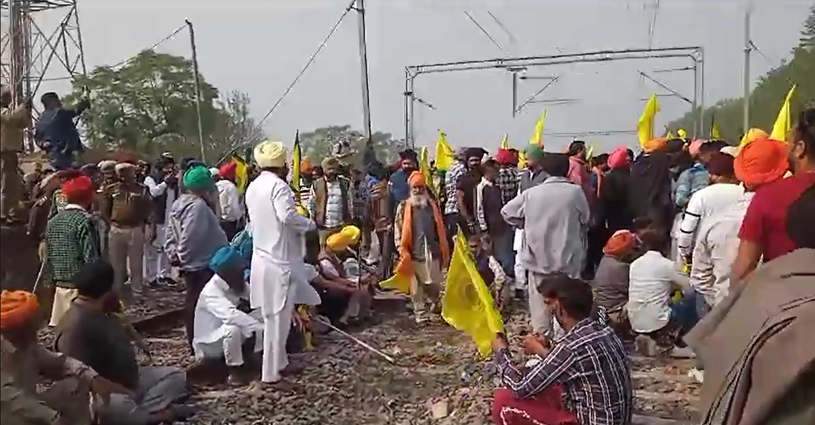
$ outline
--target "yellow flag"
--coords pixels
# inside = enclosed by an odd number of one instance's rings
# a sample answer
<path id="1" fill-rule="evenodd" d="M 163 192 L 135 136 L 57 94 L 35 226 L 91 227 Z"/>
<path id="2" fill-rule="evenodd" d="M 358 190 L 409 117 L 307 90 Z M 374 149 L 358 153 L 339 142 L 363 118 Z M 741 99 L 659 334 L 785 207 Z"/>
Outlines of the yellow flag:
<path id="1" fill-rule="evenodd" d="M 676 137 L 672 131 L 668 131 L 667 135 L 666 136 L 667 139 L 672 140 L 670 139 L 675 139 Z"/>
<path id="2" fill-rule="evenodd" d="M 593 146 L 589 146 L 589 148 L 586 154 L 586 160 L 589 161 L 593 158 L 593 150 L 594 150 Z"/>
<path id="3" fill-rule="evenodd" d="M 246 161 L 243 158 L 236 154 L 233 154 L 232 161 L 234 161 L 236 165 L 235 176 L 236 184 L 239 194 L 243 194 L 245 191 L 248 184 L 248 169 Z"/>
<path id="4" fill-rule="evenodd" d="M 649 141 L 654 138 L 655 117 L 661 109 L 657 99 L 657 95 L 654 93 L 648 101 L 640 118 L 639 119 L 637 128 L 639 141 L 642 146 Z"/>
<path id="5" fill-rule="evenodd" d="M 491 343 L 497 333 L 503 332 L 503 323 L 490 292 L 476 268 L 473 258 L 466 239 L 460 231 L 455 239 L 455 245 L 445 285 L 445 291 L 442 302 L 442 318 L 453 327 L 470 335 L 476 344 L 481 355 L 487 355 L 491 348 Z"/>
<path id="6" fill-rule="evenodd" d="M 510 147 L 507 134 L 505 134 L 501 143 L 500 148 L 503 149 L 510 149 Z"/>
<path id="7" fill-rule="evenodd" d="M 545 127 L 546 115 L 546 110 L 544 110 L 540 118 L 536 123 L 534 131 L 533 137 L 530 141 L 530 144 L 535 144 L 543 146 L 543 132 Z"/>
<path id="8" fill-rule="evenodd" d="M 790 106 L 791 99 L 797 86 L 793 85 L 787 95 L 776 120 L 773 126 L 773 129 L 771 134 L 771 138 L 781 141 L 786 141 L 789 134 L 792 128 L 791 111 L 791 104 Z"/>
<path id="9" fill-rule="evenodd" d="M 519 156 L 518 167 L 520 169 L 522 169 L 526 167 L 526 158 L 524 152 L 519 152 Z"/>
<path id="10" fill-rule="evenodd" d="M 426 181 L 427 187 L 434 195 L 438 196 L 433 181 L 429 166 L 428 151 L 428 147 L 422 147 L 420 150 L 420 157 L 419 162 L 420 170 Z"/>
<path id="11" fill-rule="evenodd" d="M 384 289 L 390 289 L 398 291 L 405 294 L 411 294 L 411 282 L 413 277 L 402 274 L 397 273 L 392 276 L 388 279 L 379 283 L 380 287 Z"/>
<path id="12" fill-rule="evenodd" d="M 299 204 L 300 198 L 300 185 L 301 181 L 300 172 L 300 167 L 302 159 L 301 157 L 302 155 L 300 142 L 299 137 L 299 130 L 297 130 L 293 148 L 292 162 L 292 178 L 291 187 L 295 194 L 295 198 Z"/>
<path id="13" fill-rule="evenodd" d="M 715 115 L 713 115 L 711 119 L 711 125 L 710 138 L 713 140 L 723 140 L 721 134 L 721 132 L 715 119 Z"/>
<path id="14" fill-rule="evenodd" d="M 686 139 L 687 137 L 687 132 L 683 129 L 678 129 L 677 133 L 678 137 L 682 139 Z"/>
<path id="15" fill-rule="evenodd" d="M 439 135 L 437 140 L 435 156 L 436 164 L 436 168 L 441 171 L 447 171 L 452 166 L 454 159 L 454 151 L 447 141 L 446 134 L 439 130 Z"/>

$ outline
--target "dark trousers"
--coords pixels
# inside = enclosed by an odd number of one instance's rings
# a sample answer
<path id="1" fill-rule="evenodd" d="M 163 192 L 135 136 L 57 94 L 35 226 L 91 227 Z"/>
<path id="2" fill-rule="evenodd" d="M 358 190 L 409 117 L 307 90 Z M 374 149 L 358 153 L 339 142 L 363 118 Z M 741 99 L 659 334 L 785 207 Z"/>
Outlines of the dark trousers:
<path id="1" fill-rule="evenodd" d="M 472 230 L 464 217 L 458 213 L 452 213 L 444 215 L 444 222 L 448 246 L 452 248 L 454 245 L 454 239 L 460 228 L 466 239 L 472 235 Z"/>
<path id="2" fill-rule="evenodd" d="M 608 230 L 604 227 L 593 227 L 588 232 L 588 244 L 586 260 L 583 272 L 583 278 L 589 280 L 593 279 L 598 265 L 603 256 L 603 249 L 609 237 Z"/>
<path id="3" fill-rule="evenodd" d="M 220 221 L 220 226 L 226 235 L 227 239 L 230 243 L 234 237 L 238 232 L 238 222 L 234 221 Z"/>
<path id="4" fill-rule="evenodd" d="M 492 252 L 494 257 L 498 260 L 507 276 L 514 277 L 514 269 L 515 253 L 513 250 L 513 242 L 514 230 L 509 229 L 497 234 L 490 234 L 490 238 L 492 246 Z"/>
<path id="5" fill-rule="evenodd" d="M 185 301 L 185 324 L 186 336 L 191 351 L 192 349 L 192 342 L 194 335 L 194 321 L 196 305 L 201 292 L 206 283 L 211 279 L 214 274 L 210 268 L 192 271 L 182 271 L 181 274 L 186 286 Z"/>
<path id="6" fill-rule="evenodd" d="M 380 257 L 378 274 L 380 279 L 384 280 L 389 278 L 393 270 L 393 258 L 395 250 L 395 243 L 393 239 L 393 235 L 390 231 L 384 230 L 376 231 L 380 249 Z"/>

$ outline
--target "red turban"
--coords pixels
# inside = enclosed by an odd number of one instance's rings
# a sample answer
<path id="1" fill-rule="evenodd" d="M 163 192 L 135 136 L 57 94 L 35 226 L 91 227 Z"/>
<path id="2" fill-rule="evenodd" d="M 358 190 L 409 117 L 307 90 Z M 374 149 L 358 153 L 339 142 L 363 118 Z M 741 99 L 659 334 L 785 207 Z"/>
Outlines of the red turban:
<path id="1" fill-rule="evenodd" d="M 86 176 L 82 175 L 82 176 L 67 180 L 62 184 L 61 189 L 63 194 L 69 203 L 74 203 L 88 200 L 92 198 L 95 192 L 94 182 Z"/>
<path id="2" fill-rule="evenodd" d="M 518 160 L 512 152 L 508 149 L 499 149 L 496 155 L 495 159 L 499 164 L 504 165 L 517 165 Z"/>
<path id="3" fill-rule="evenodd" d="M 746 185 L 753 188 L 769 183 L 782 178 L 789 168 L 788 148 L 783 142 L 769 138 L 760 138 L 742 147 L 734 163 L 736 177 Z"/>
<path id="4" fill-rule="evenodd" d="M 608 162 L 609 167 L 612 169 L 626 168 L 630 163 L 630 158 L 628 154 L 628 149 L 623 146 L 617 148 L 609 155 Z"/>
<path id="5" fill-rule="evenodd" d="M 735 176 L 734 167 L 734 162 L 735 158 L 732 156 L 722 152 L 715 152 L 708 162 L 707 167 L 709 174 L 719 176 L 731 177 Z"/>
<path id="6" fill-rule="evenodd" d="M 237 163 L 232 161 L 222 166 L 219 170 L 219 177 L 230 180 L 234 180 L 236 177 Z"/>
<path id="7" fill-rule="evenodd" d="M 13 291 L 3 290 L 0 296 L 0 329 L 6 330 L 17 328 L 24 325 L 35 317 L 36 317 L 39 311 L 39 306 L 37 298 L 35 294 L 25 291 Z"/>

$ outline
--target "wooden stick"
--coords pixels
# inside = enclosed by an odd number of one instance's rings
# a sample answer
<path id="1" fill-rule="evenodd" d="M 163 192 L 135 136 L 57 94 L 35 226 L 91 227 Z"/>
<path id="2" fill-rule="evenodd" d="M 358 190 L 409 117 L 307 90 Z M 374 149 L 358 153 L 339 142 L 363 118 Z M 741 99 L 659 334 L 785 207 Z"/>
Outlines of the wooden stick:
<path id="1" fill-rule="evenodd" d="M 333 330 L 344 336 L 348 338 L 354 342 L 383 358 L 392 364 L 395 364 L 396 362 L 394 358 L 375 348 L 357 338 L 338 328 L 333 325 L 329 322 L 324 320 L 319 317 L 316 317 L 313 319 L 322 324 L 327 326 Z"/>

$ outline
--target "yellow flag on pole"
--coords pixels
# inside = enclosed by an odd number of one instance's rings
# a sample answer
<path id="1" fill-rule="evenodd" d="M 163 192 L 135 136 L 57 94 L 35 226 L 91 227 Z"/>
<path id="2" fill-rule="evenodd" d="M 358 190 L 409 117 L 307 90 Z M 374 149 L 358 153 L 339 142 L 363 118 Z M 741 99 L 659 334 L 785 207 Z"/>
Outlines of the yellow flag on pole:
<path id="1" fill-rule="evenodd" d="M 500 148 L 503 149 L 510 149 L 510 145 L 508 140 L 508 136 L 509 135 L 505 134 L 500 145 Z"/>
<path id="2" fill-rule="evenodd" d="M 436 161 L 436 168 L 441 171 L 447 171 L 452 166 L 454 159 L 454 151 L 447 141 L 446 134 L 439 130 L 439 134 L 436 145 L 435 159 Z"/>
<path id="3" fill-rule="evenodd" d="M 429 165 L 429 156 L 427 147 L 422 147 L 420 150 L 420 155 L 419 162 L 420 170 L 426 181 L 427 188 L 435 195 L 438 196 L 432 177 Z"/>
<path id="4" fill-rule="evenodd" d="M 654 138 L 655 117 L 661 109 L 656 94 L 653 94 L 648 101 L 640 118 L 639 119 L 637 128 L 640 145 L 643 146 L 649 141 Z"/>
<path id="5" fill-rule="evenodd" d="M 666 137 L 668 140 L 675 139 L 676 137 L 672 131 L 668 131 Z"/>
<path id="6" fill-rule="evenodd" d="M 593 158 L 593 153 L 594 149 L 593 144 L 591 147 L 590 145 L 586 154 L 586 160 L 589 161 Z"/>
<path id="7" fill-rule="evenodd" d="M 246 160 L 237 154 L 233 154 L 232 160 L 236 165 L 235 174 L 236 186 L 238 190 L 239 194 L 243 194 L 248 186 L 248 166 Z"/>
<path id="8" fill-rule="evenodd" d="M 789 91 L 780 110 L 777 118 L 773 126 L 772 132 L 770 137 L 777 140 L 786 142 L 788 136 L 792 128 L 791 109 L 791 104 L 790 106 L 791 99 L 797 86 L 793 85 Z"/>
<path id="9" fill-rule="evenodd" d="M 711 119 L 711 125 L 710 138 L 713 140 L 722 140 L 721 132 L 715 119 L 715 115 L 713 115 Z"/>
<path id="10" fill-rule="evenodd" d="M 463 234 L 459 231 L 455 239 L 455 244 L 445 285 L 445 291 L 442 302 L 442 316 L 446 322 L 455 328 L 468 334 L 475 342 L 481 355 L 487 355 L 491 348 L 491 343 L 497 333 L 503 332 L 503 324 L 501 316 L 487 287 L 477 269 L 466 239 Z"/>
<path id="11" fill-rule="evenodd" d="M 683 139 L 687 139 L 687 134 L 686 130 L 682 129 L 678 129 L 677 134 L 679 138 Z"/>
<path id="12" fill-rule="evenodd" d="M 532 139 L 530 139 L 530 144 L 535 144 L 543 146 L 543 132 L 545 127 L 546 115 L 546 110 L 544 110 L 541 115 L 540 119 L 536 123 Z"/>

